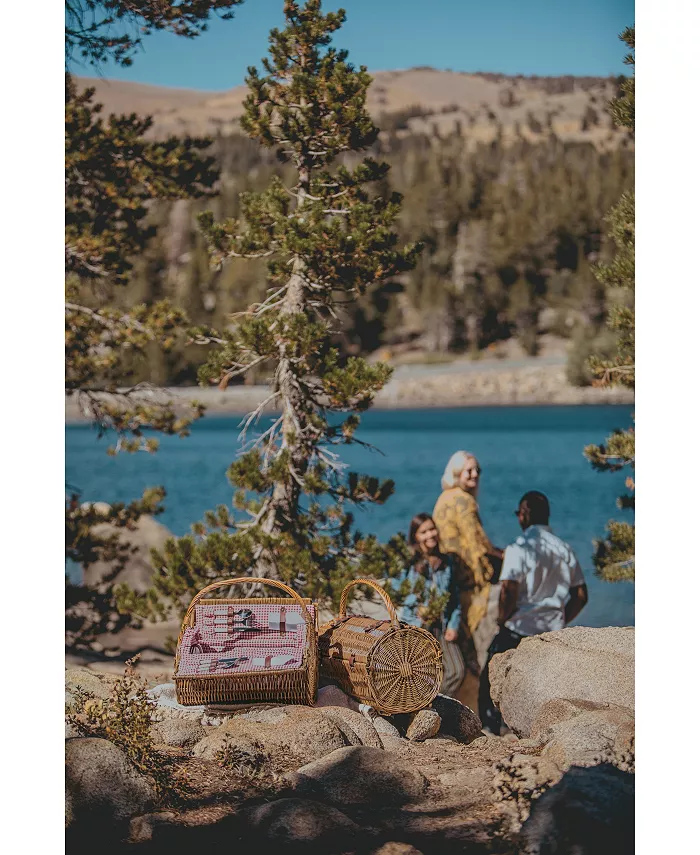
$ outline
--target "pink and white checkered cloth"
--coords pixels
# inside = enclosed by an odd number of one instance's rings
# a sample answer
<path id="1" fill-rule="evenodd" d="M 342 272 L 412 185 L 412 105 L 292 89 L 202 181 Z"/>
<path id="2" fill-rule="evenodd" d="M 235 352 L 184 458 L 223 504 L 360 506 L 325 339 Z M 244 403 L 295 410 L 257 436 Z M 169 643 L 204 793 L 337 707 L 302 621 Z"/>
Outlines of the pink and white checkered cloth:
<path id="1" fill-rule="evenodd" d="M 195 608 L 195 625 L 186 629 L 181 642 L 178 676 L 239 673 L 294 669 L 301 666 L 304 651 L 307 645 L 307 624 L 300 619 L 302 607 L 290 600 L 290 605 L 284 604 L 286 631 L 282 632 L 278 628 L 281 605 L 253 603 L 233 606 L 234 613 L 246 609 L 253 613 L 253 619 L 248 623 L 252 630 L 237 621 L 233 626 L 229 623 L 230 607 L 224 604 L 199 603 Z M 314 605 L 307 605 L 308 612 L 314 617 Z"/>

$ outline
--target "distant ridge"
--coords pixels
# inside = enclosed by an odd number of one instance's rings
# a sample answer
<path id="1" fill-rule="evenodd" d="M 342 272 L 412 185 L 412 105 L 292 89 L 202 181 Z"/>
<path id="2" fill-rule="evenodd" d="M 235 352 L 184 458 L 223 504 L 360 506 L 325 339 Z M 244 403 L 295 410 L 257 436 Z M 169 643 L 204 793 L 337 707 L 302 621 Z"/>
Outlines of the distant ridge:
<path id="1" fill-rule="evenodd" d="M 531 139 L 553 132 L 563 140 L 590 141 L 598 147 L 614 147 L 627 138 L 626 134 L 612 128 L 605 106 L 615 93 L 617 84 L 615 78 L 565 76 L 553 77 L 512 76 L 488 72 L 467 73 L 419 67 L 405 70 L 375 72 L 368 96 L 368 107 L 381 128 L 389 127 L 404 132 L 449 133 L 457 127 L 477 140 L 492 138 L 497 133 Z M 96 100 L 104 105 L 104 113 L 136 113 L 154 117 L 153 135 L 232 133 L 238 132 L 246 86 L 239 86 L 227 91 L 210 92 L 96 78 L 80 77 L 79 84 L 96 88 Z"/>

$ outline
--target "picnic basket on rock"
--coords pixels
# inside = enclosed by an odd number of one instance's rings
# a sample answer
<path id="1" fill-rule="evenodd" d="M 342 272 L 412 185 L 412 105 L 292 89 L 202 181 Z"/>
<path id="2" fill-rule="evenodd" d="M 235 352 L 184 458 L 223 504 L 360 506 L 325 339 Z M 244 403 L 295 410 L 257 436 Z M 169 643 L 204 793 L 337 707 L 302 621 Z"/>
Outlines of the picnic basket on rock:
<path id="1" fill-rule="evenodd" d="M 318 654 L 315 605 L 308 599 L 300 597 L 292 588 L 277 580 L 246 577 L 225 580 L 209 585 L 194 597 L 185 615 L 177 645 L 174 678 L 178 703 L 188 706 L 256 702 L 313 705 L 316 697 L 318 677 Z M 233 599 L 203 598 L 216 588 L 232 586 L 239 583 L 262 583 L 285 591 L 289 597 Z"/>
<path id="2" fill-rule="evenodd" d="M 441 649 L 436 639 L 427 631 L 399 621 L 394 607 L 387 593 L 374 580 L 361 578 L 348 584 L 342 592 L 338 617 L 322 626 L 319 631 L 320 675 L 336 682 L 344 692 L 369 705 L 381 714 L 388 715 L 417 711 L 430 705 L 439 690 L 443 674 Z M 346 612 L 348 595 L 351 588 L 359 584 L 368 585 L 381 596 L 389 614 L 389 619 L 378 620 L 361 616 L 348 616 Z"/>

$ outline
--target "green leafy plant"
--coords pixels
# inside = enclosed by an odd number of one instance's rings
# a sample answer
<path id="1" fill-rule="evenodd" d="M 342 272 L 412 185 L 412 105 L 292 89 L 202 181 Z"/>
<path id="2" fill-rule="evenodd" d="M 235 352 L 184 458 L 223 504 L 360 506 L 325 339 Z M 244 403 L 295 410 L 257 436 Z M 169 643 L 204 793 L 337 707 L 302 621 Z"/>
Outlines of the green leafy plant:
<path id="1" fill-rule="evenodd" d="M 338 306 L 357 298 L 368 286 L 412 269 L 421 247 L 415 244 L 401 246 L 394 227 L 402 201 L 397 193 L 382 194 L 389 166 L 359 155 L 376 141 L 378 132 L 364 105 L 371 78 L 363 66 L 356 70 L 347 60 L 347 52 L 329 45 L 345 19 L 344 12 L 322 14 L 320 0 L 288 1 L 284 5 L 286 27 L 270 33 L 270 57 L 263 60 L 264 75 L 250 67 L 242 127 L 261 145 L 272 148 L 289 167 L 291 186 L 274 176 L 265 191 L 241 195 L 241 217 L 218 223 L 210 211 L 198 219 L 216 265 L 241 257 L 267 259 L 268 295 L 237 318 L 235 326 L 221 333 L 203 327 L 192 332 L 197 341 L 217 346 L 199 374 L 201 382 L 224 385 L 262 364 L 273 376 L 269 397 L 245 420 L 243 435 L 254 428 L 267 405 L 280 412 L 229 468 L 228 477 L 235 489 L 233 514 L 225 505 L 209 513 L 188 537 L 170 541 L 155 559 L 158 569 L 152 592 L 141 598 L 123 588 L 120 593 L 121 608 L 141 614 L 162 615 L 160 602 L 179 608 L 201 587 L 222 577 L 254 574 L 287 581 L 310 597 L 335 598 L 348 580 L 359 575 L 382 576 L 400 570 L 406 559 L 405 543 L 398 537 L 384 544 L 355 530 L 350 507 L 387 501 L 394 484 L 346 471 L 335 448 L 355 442 L 359 419 L 392 373 L 385 363 L 372 364 L 359 357 L 344 358 L 333 342 Z"/>
<path id="2" fill-rule="evenodd" d="M 158 438 L 145 436 L 145 430 L 186 437 L 192 422 L 203 415 L 203 407 L 194 400 L 187 406 L 176 406 L 168 395 L 132 379 L 134 365 L 184 345 L 188 321 L 185 313 L 165 300 L 131 303 L 128 309 L 118 310 L 119 294 L 130 281 L 134 257 L 142 252 L 156 231 L 148 216 L 156 200 L 194 199 L 209 195 L 219 174 L 206 150 L 212 142 L 205 138 L 148 139 L 153 119 L 129 115 L 103 117 L 92 88 L 80 91 L 69 69 L 82 60 L 98 68 L 107 58 L 128 66 L 144 35 L 163 28 L 190 39 L 201 34 L 212 12 L 228 18 L 237 0 L 66 0 L 65 157 L 65 320 L 66 396 L 77 398 L 82 411 L 101 431 L 115 431 L 118 440 L 109 452 L 157 451 Z M 96 514 L 94 509 L 79 506 L 73 495 L 66 503 L 67 556 L 85 566 L 95 560 L 113 561 L 116 574 L 126 557 L 127 546 L 115 536 L 107 539 L 95 532 L 95 526 L 107 523 L 123 529 L 154 509 L 155 488 L 133 503 Z M 102 631 L 119 629 L 125 620 L 117 616 L 111 589 L 66 584 L 68 643 L 86 646 Z"/>

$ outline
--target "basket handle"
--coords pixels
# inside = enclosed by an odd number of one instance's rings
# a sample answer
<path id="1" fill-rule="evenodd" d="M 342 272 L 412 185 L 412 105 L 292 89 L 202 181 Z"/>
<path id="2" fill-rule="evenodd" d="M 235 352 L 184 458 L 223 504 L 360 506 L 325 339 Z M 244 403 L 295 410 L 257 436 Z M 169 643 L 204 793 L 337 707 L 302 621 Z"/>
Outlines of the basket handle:
<path id="1" fill-rule="evenodd" d="M 352 581 L 346 585 L 341 594 L 339 610 L 339 618 L 343 620 L 346 616 L 346 610 L 349 590 L 354 586 L 362 584 L 367 585 L 380 595 L 387 609 L 392 625 L 398 627 L 399 625 L 399 620 L 394 606 L 385 590 L 373 580 L 368 578 L 359 578 Z"/>
<path id="2" fill-rule="evenodd" d="M 300 595 L 289 586 L 278 580 L 268 578 L 254 577 L 237 577 L 216 582 L 199 591 L 192 600 L 187 610 L 183 624 L 188 618 L 203 595 L 219 587 L 228 586 L 241 583 L 258 583 L 267 585 L 281 589 L 290 595 L 301 607 L 303 616 L 308 624 L 312 619 Z"/>

